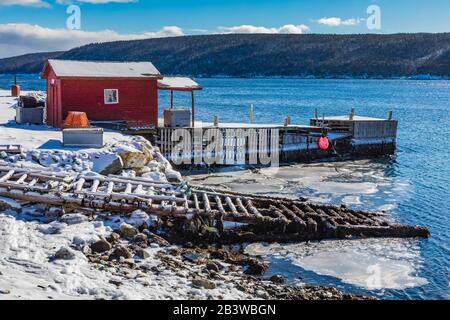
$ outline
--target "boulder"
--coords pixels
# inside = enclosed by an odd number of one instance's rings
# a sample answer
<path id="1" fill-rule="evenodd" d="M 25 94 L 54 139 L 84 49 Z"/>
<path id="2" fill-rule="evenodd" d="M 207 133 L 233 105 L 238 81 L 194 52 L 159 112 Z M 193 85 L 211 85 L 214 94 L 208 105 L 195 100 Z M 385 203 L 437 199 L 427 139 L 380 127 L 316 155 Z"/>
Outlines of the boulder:
<path id="1" fill-rule="evenodd" d="M 163 173 L 159 172 L 150 172 L 142 175 L 142 177 L 149 179 L 153 181 L 160 182 L 167 182 L 167 178 L 166 177 Z"/>
<path id="2" fill-rule="evenodd" d="M 100 240 L 95 242 L 90 245 L 91 251 L 94 253 L 101 253 L 109 251 L 112 247 L 110 243 L 104 239 L 102 239 Z"/>
<path id="3" fill-rule="evenodd" d="M 106 239 L 109 243 L 114 244 L 118 243 L 120 239 L 120 235 L 117 233 L 114 232 L 110 234 Z"/>
<path id="4" fill-rule="evenodd" d="M 155 152 L 155 159 L 156 159 L 158 163 L 162 164 L 166 169 L 172 169 L 172 166 L 168 160 L 159 152 Z"/>
<path id="5" fill-rule="evenodd" d="M 146 173 L 148 173 L 152 171 L 148 166 L 145 166 L 141 168 L 135 168 L 135 171 L 137 176 L 141 176 Z"/>
<path id="6" fill-rule="evenodd" d="M 162 237 L 151 232 L 147 231 L 146 234 L 149 240 L 150 241 L 159 245 L 159 246 L 164 247 L 169 246 L 170 244 L 167 240 Z"/>
<path id="7" fill-rule="evenodd" d="M 119 155 L 121 157 L 125 169 L 129 169 L 142 168 L 146 166 L 153 158 L 150 152 L 144 152 L 140 151 L 130 148 L 130 149 L 120 152 Z"/>
<path id="8" fill-rule="evenodd" d="M 137 256 L 142 259 L 146 259 L 150 257 L 150 253 L 145 249 L 138 249 L 136 252 L 136 256 Z"/>
<path id="9" fill-rule="evenodd" d="M 130 250 L 124 246 L 120 245 L 116 247 L 115 247 L 110 257 L 110 259 L 112 259 L 119 260 L 122 256 L 124 259 L 128 259 L 132 258 L 132 254 Z"/>
<path id="10" fill-rule="evenodd" d="M 195 252 L 187 252 L 182 255 L 184 259 L 185 259 L 192 263 L 197 264 L 203 263 L 205 259 L 205 256 L 199 253 Z"/>
<path id="11" fill-rule="evenodd" d="M 51 207 L 46 210 L 44 215 L 48 218 L 55 219 L 59 218 L 65 215 L 65 212 L 64 208 L 60 207 Z M 60 222 L 68 224 L 67 223 L 63 221 Z"/>
<path id="12" fill-rule="evenodd" d="M 69 260 L 74 259 L 75 255 L 74 251 L 69 248 L 65 247 L 61 247 L 54 255 L 53 258 L 55 260 Z"/>
<path id="13" fill-rule="evenodd" d="M 216 262 L 208 261 L 206 265 L 206 268 L 209 270 L 213 271 L 218 272 L 220 271 L 220 267 L 215 263 Z"/>
<path id="14" fill-rule="evenodd" d="M 124 168 L 124 164 L 121 157 L 115 154 L 102 154 L 94 157 L 93 162 L 93 171 L 103 175 L 116 174 L 120 172 Z"/>
<path id="15" fill-rule="evenodd" d="M 67 214 L 63 215 L 60 219 L 60 221 L 65 223 L 69 225 L 73 225 L 78 224 L 89 221 L 88 217 L 87 217 L 84 215 L 79 213 L 77 214 Z"/>
<path id="16" fill-rule="evenodd" d="M 268 269 L 268 267 L 267 263 L 255 259 L 251 259 L 248 261 L 248 265 L 247 268 L 244 273 L 249 275 L 260 276 L 264 274 Z"/>
<path id="17" fill-rule="evenodd" d="M 131 225 L 126 223 L 122 223 L 119 230 L 122 237 L 127 238 L 131 238 L 138 234 L 138 230 L 134 227 Z"/>
<path id="18" fill-rule="evenodd" d="M 145 234 L 141 233 L 138 233 L 134 238 L 133 240 L 138 244 L 145 244 L 146 246 L 148 239 L 148 238 Z"/>
<path id="19" fill-rule="evenodd" d="M 137 228 L 139 228 L 143 226 L 148 226 L 149 224 L 149 215 L 145 212 L 141 210 L 137 210 L 133 212 L 132 213 L 130 217 L 126 219 L 127 223 Z"/>
<path id="20" fill-rule="evenodd" d="M 78 246 L 83 246 L 86 242 L 86 240 L 82 237 L 78 236 L 74 236 L 72 242 L 73 245 Z"/>
<path id="21" fill-rule="evenodd" d="M 124 284 L 123 283 L 123 282 L 119 280 L 114 279 L 110 279 L 109 282 L 110 283 L 118 287 L 119 287 Z"/>
<path id="22" fill-rule="evenodd" d="M 192 280 L 192 284 L 197 287 L 207 289 L 214 289 L 216 288 L 216 284 L 213 282 L 209 280 L 202 278 L 196 278 Z"/>
<path id="23" fill-rule="evenodd" d="M 183 179 L 181 173 L 172 169 L 166 169 L 165 171 L 165 175 L 168 181 L 172 183 L 179 183 L 183 182 Z"/>
<path id="24" fill-rule="evenodd" d="M 9 210 L 18 212 L 21 210 L 21 206 L 19 203 L 12 199 L 3 197 L 0 197 L 0 211 L 7 211 Z"/>
<path id="25" fill-rule="evenodd" d="M 270 277 L 270 281 L 276 284 L 284 284 L 285 281 L 283 276 L 281 275 L 272 275 L 274 276 Z"/>
<path id="26" fill-rule="evenodd" d="M 152 172 L 160 171 L 160 164 L 155 160 L 153 160 L 149 162 L 146 166 L 149 170 L 149 172 L 154 171 Z"/>
<path id="27" fill-rule="evenodd" d="M 150 143 L 150 142 L 146 140 L 142 142 L 141 143 L 141 149 L 144 154 L 147 155 L 150 160 L 147 163 L 153 160 L 154 159 L 153 154 L 153 147 Z"/>

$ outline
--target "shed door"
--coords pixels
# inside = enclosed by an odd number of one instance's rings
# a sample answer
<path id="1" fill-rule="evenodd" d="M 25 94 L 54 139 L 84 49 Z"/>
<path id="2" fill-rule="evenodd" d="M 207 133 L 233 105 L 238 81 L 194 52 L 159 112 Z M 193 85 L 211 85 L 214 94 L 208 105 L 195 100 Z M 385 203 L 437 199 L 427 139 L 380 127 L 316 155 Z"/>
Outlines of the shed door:
<path id="1" fill-rule="evenodd" d="M 50 81 L 49 88 L 49 98 L 48 96 L 49 104 L 48 112 L 47 116 L 48 118 L 47 120 L 48 124 L 54 127 L 56 124 L 56 117 L 55 119 L 57 105 L 56 104 L 56 89 L 55 84 L 51 84 L 51 82 Z"/>
<path id="2" fill-rule="evenodd" d="M 49 122 L 51 126 L 56 127 L 61 127 L 62 125 L 61 101 L 61 80 L 55 80 L 54 84 L 50 86 L 50 93 L 51 97 L 52 105 L 49 116 Z"/>

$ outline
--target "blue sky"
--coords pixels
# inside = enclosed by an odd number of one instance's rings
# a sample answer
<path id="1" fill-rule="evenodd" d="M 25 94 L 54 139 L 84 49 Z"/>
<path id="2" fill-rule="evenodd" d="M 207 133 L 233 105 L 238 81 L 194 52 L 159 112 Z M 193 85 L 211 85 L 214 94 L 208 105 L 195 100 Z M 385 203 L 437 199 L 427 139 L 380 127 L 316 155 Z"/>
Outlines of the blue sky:
<path id="1" fill-rule="evenodd" d="M 306 33 L 356 33 L 439 32 L 450 32 L 450 0 L 444 0 L 283 0 L 195 0 L 173 0 L 169 1 L 155 0 L 0 0 L 0 57 L 9 56 L 35 51 L 62 50 L 94 41 L 100 41 L 182 35 L 239 32 Z M 66 11 L 70 1 L 81 8 L 81 30 L 74 32 L 68 32 L 66 26 L 68 15 Z M 370 5 L 378 5 L 381 11 L 381 30 L 368 30 L 366 20 L 369 16 L 366 11 Z"/>

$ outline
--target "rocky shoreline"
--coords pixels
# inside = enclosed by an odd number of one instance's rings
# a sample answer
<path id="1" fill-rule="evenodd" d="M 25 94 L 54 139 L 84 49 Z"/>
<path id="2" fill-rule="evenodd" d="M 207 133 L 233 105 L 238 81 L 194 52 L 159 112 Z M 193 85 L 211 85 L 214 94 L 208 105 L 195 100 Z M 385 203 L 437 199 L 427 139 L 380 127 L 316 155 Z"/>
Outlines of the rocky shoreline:
<path id="1" fill-rule="evenodd" d="M 289 300 L 364 300 L 373 298 L 344 293 L 334 288 L 320 286 L 296 285 L 286 284 L 282 275 L 264 276 L 270 266 L 259 257 L 252 257 L 244 253 L 243 247 L 196 245 L 189 242 L 182 246 L 174 246 L 169 234 L 157 235 L 158 229 L 144 225 L 137 228 L 123 222 L 119 228 L 106 237 L 88 245 L 73 247 L 84 253 L 92 265 L 99 270 L 112 269 L 116 279 L 110 279 L 111 283 L 119 287 L 135 272 L 157 275 L 164 271 L 170 271 L 178 277 L 187 279 L 191 286 L 201 290 L 212 290 L 225 283 L 244 293 L 246 299 Z M 152 248 L 158 248 L 152 257 L 158 261 L 156 265 L 149 267 L 143 262 L 150 257 Z M 197 299 L 193 295 L 191 299 Z"/>

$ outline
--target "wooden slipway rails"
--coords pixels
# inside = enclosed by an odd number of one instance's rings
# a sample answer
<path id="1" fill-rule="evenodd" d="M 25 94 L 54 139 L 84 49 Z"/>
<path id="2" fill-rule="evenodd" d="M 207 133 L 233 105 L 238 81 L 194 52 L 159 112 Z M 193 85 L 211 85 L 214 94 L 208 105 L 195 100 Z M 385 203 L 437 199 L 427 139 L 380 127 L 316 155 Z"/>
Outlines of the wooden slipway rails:
<path id="1" fill-rule="evenodd" d="M 132 178 L 116 176 L 78 176 L 19 168 L 0 167 L 0 196 L 33 203 L 41 203 L 68 208 L 87 208 L 114 213 L 129 213 L 139 209 L 160 217 L 177 218 L 185 221 L 184 226 L 188 228 L 196 227 L 199 234 L 212 233 L 223 240 L 227 237 L 229 242 L 238 241 L 298 241 L 354 237 L 429 237 L 429 231 L 424 227 L 392 224 L 382 219 L 382 214 L 351 210 L 345 207 L 311 203 L 306 201 L 248 195 L 199 187 L 192 187 L 186 184 L 177 185 L 151 181 L 141 178 Z M 244 224 L 240 231 L 229 232 L 224 222 L 236 222 Z"/>

